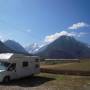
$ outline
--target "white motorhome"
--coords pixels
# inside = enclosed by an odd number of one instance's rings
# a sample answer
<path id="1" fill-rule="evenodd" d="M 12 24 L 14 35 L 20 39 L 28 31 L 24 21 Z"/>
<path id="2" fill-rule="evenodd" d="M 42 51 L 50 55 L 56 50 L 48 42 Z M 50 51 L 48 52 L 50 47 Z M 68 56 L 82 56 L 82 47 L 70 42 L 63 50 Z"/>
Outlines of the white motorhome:
<path id="1" fill-rule="evenodd" d="M 37 56 L 30 56 L 21 54 L 9 53 L 3 53 L 1 54 L 0 55 L 0 82 L 8 82 L 10 80 L 17 79 L 28 76 L 39 73 L 40 72 L 40 68 L 39 57 Z"/>

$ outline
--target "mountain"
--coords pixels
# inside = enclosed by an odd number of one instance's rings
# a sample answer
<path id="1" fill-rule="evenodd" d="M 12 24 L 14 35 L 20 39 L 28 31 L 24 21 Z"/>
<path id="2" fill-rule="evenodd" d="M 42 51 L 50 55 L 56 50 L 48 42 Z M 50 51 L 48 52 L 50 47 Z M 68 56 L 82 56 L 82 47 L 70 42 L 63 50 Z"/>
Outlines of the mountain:
<path id="1" fill-rule="evenodd" d="M 25 46 L 26 51 L 28 51 L 30 53 L 34 53 L 39 50 L 39 45 L 36 43 L 34 43 L 30 45 L 26 47 Z"/>
<path id="2" fill-rule="evenodd" d="M 0 53 L 12 52 L 12 50 L 6 46 L 0 41 Z"/>
<path id="3" fill-rule="evenodd" d="M 12 40 L 8 40 L 4 42 L 5 46 L 6 46 L 12 50 L 13 50 L 13 52 L 17 53 L 28 54 L 28 52 L 18 43 Z"/>
<path id="4" fill-rule="evenodd" d="M 36 54 L 37 55 L 38 55 L 45 58 L 56 58 L 54 59 L 59 58 L 86 58 L 90 57 L 90 48 L 85 44 L 77 40 L 73 37 L 69 36 L 64 36 L 66 35 L 62 36 L 57 39 L 48 45 L 40 49 L 39 50 Z"/>

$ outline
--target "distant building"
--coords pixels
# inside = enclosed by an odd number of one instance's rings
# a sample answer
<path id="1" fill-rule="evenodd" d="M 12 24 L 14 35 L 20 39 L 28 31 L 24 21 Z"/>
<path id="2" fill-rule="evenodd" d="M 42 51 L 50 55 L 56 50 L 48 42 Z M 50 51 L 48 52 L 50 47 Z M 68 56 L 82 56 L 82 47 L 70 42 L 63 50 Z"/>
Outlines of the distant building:
<path id="1" fill-rule="evenodd" d="M 76 62 L 80 62 L 80 59 L 45 59 L 45 62 L 49 62 L 60 63 L 67 63 Z"/>

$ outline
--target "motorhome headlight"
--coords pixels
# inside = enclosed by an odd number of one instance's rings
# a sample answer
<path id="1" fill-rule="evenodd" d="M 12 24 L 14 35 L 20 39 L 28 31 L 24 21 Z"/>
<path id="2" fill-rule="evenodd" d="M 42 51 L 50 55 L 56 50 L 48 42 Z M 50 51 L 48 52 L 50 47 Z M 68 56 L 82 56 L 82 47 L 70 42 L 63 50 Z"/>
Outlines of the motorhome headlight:
<path id="1" fill-rule="evenodd" d="M 3 74 L 4 74 L 5 70 L 0 70 L 0 79 Z"/>
<path id="2" fill-rule="evenodd" d="M 0 82 L 4 81 L 3 80 L 3 77 L 6 75 L 2 72 L 0 72 Z"/>

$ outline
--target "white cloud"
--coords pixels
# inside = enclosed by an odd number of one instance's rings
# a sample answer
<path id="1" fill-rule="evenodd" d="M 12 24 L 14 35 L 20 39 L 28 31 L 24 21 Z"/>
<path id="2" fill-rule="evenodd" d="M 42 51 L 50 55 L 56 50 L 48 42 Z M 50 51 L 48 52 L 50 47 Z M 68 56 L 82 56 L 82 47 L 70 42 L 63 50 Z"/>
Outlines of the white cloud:
<path id="1" fill-rule="evenodd" d="M 81 28 L 85 27 L 89 27 L 90 25 L 84 22 L 78 22 L 78 23 L 71 25 L 73 26 L 71 26 L 67 28 L 72 30 Z"/>
<path id="2" fill-rule="evenodd" d="M 69 36 L 73 36 L 77 35 L 73 32 L 61 31 L 61 32 L 50 35 L 46 36 L 44 40 L 45 43 L 51 43 L 52 42 L 61 36 L 65 35 Z"/>

